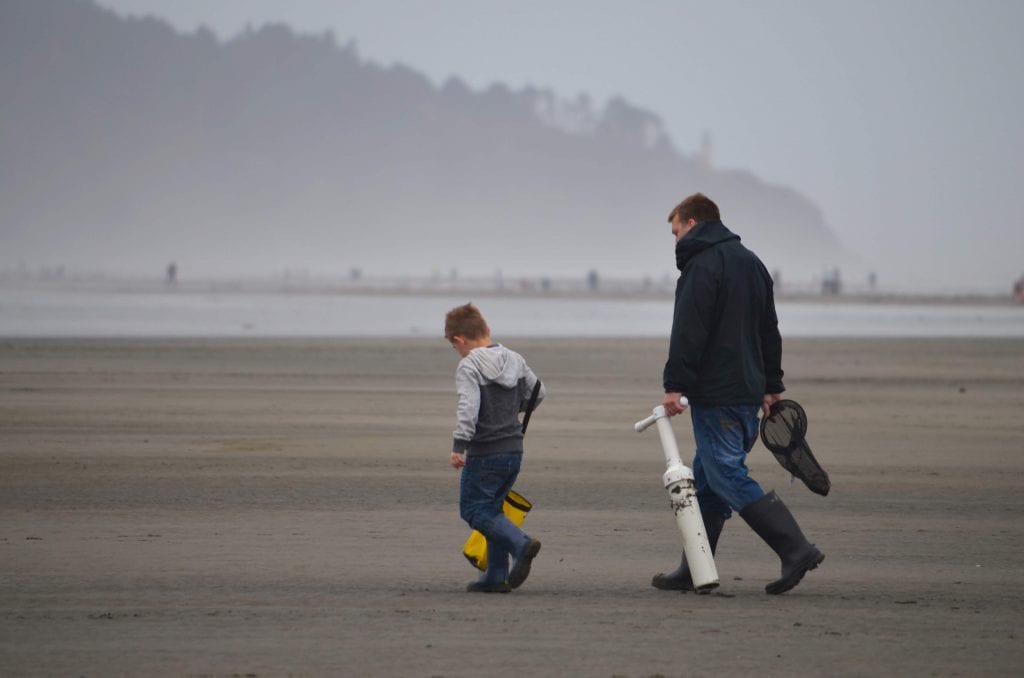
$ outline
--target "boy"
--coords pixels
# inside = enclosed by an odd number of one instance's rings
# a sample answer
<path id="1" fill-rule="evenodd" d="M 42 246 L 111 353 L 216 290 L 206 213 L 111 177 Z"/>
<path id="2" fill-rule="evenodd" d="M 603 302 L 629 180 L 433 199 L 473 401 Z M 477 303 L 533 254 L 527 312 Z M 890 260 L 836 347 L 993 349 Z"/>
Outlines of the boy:
<path id="1" fill-rule="evenodd" d="M 450 462 L 453 467 L 462 470 L 460 485 L 460 515 L 471 527 L 483 534 L 487 542 L 487 569 L 479 580 L 467 585 L 468 592 L 506 593 L 522 584 L 529 574 L 532 560 L 539 552 L 542 543 L 529 537 L 504 515 L 503 504 L 519 473 L 523 450 L 523 438 L 519 415 L 525 408 L 537 378 L 521 356 L 492 340 L 489 327 L 477 307 L 470 303 L 447 312 L 445 323 L 445 336 L 461 357 L 456 372 L 457 420 Z M 543 384 L 538 393 L 538 405 L 544 396 Z M 515 563 L 509 571 L 509 555 Z"/>

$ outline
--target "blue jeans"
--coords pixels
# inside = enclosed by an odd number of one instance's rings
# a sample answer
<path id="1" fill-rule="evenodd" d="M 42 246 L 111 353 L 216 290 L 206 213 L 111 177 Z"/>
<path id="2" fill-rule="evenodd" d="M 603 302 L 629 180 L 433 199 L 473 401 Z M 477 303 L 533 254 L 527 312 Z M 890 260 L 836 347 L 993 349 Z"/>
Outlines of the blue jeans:
<path id="1" fill-rule="evenodd" d="M 518 476 L 521 467 L 522 453 L 512 453 L 479 457 L 467 456 L 461 475 L 460 484 L 460 515 L 472 528 L 486 535 L 490 532 L 489 525 L 496 517 L 503 515 L 503 502 Z"/>
<path id="2" fill-rule="evenodd" d="M 516 544 L 525 540 L 525 536 L 504 514 L 503 504 L 520 471 L 522 454 L 515 453 L 480 457 L 467 457 L 460 479 L 460 515 L 472 528 L 479 531 L 485 536 L 487 544 L 487 569 L 479 581 L 492 584 L 505 581 L 509 573 L 509 557 L 515 550 Z"/>
<path id="3" fill-rule="evenodd" d="M 702 512 L 720 513 L 728 518 L 734 510 L 738 511 L 762 497 L 765 493 L 758 483 L 750 477 L 745 461 L 746 456 L 757 440 L 759 405 L 704 407 L 690 405 L 692 426 L 697 447 L 693 465 L 697 498 Z"/>

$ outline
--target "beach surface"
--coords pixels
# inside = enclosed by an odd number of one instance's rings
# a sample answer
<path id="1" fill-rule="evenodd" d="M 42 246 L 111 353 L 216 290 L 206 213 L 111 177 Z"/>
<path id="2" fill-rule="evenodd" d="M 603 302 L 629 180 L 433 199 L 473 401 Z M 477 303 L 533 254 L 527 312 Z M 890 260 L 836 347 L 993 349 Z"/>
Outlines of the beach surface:
<path id="1" fill-rule="evenodd" d="M 1024 491 L 1024 342 L 1019 340 L 803 339 L 785 342 L 786 395 L 804 405 L 809 419 L 808 442 L 833 481 L 829 497 L 819 497 L 791 479 L 759 442 L 748 461 L 765 490 L 775 488 L 827 559 L 787 595 L 767 596 L 763 586 L 779 575 L 778 559 L 736 515 L 726 523 L 716 559 L 722 586 L 709 596 L 654 590 L 649 578 L 678 564 L 681 543 L 661 480 L 665 462 L 656 432 L 634 433 L 631 425 L 659 403 L 665 340 L 509 340 L 547 384 L 549 396 L 532 419 L 518 489 L 535 505 L 523 526 L 544 544 L 527 583 L 509 595 L 467 594 L 464 586 L 477 575 L 460 553 L 469 530 L 458 517 L 458 473 L 448 465 L 455 404 L 453 374 L 458 356 L 439 339 L 375 340 L 0 340 L 0 673 L 5 675 L 366 676 L 470 676 L 501 671 L 523 676 L 1018 675 L 1024 663 Z M 672 420 L 684 458 L 693 454 L 688 415 Z"/>

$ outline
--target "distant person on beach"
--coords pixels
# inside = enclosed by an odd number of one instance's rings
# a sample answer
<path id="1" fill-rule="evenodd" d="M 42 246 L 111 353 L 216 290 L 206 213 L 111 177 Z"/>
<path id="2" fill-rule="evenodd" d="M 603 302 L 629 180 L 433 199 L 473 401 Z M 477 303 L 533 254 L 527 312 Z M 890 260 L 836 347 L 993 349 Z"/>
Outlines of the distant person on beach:
<path id="1" fill-rule="evenodd" d="M 782 577 L 766 586 L 767 594 L 779 594 L 791 589 L 824 559 L 824 555 L 807 541 L 791 513 L 773 490 L 767 494 L 749 474 L 744 460 L 758 438 L 758 411 L 767 415 L 771 405 L 781 399 L 783 371 L 781 367 L 782 344 L 777 321 L 771 276 L 756 255 L 741 244 L 740 238 L 722 223 L 717 205 L 700 192 L 685 198 L 667 216 L 675 239 L 676 264 L 681 273 L 677 282 L 669 354 L 663 376 L 664 393 L 663 406 L 670 417 L 685 411 L 679 397 L 687 396 L 696 446 L 693 468 L 696 492 L 710 546 L 713 554 L 725 522 L 734 511 L 778 554 L 782 562 Z M 684 554 L 675 572 L 655 575 L 651 585 L 662 590 L 693 590 L 693 584 Z"/>
<path id="2" fill-rule="evenodd" d="M 450 462 L 455 469 L 462 469 L 460 485 L 460 515 L 471 527 L 485 536 L 487 544 L 487 569 L 479 579 L 467 585 L 468 592 L 505 593 L 520 586 L 529 574 L 532 561 L 541 548 L 541 543 L 527 535 L 503 513 L 503 503 L 519 474 L 523 453 L 523 437 L 519 414 L 524 411 L 538 380 L 521 355 L 493 341 L 490 329 L 478 308 L 471 303 L 448 311 L 445 321 L 445 337 L 461 357 L 456 370 L 457 417 Z M 537 403 L 545 397 L 542 384 L 538 392 Z M 509 570 L 509 557 L 513 563 Z"/>

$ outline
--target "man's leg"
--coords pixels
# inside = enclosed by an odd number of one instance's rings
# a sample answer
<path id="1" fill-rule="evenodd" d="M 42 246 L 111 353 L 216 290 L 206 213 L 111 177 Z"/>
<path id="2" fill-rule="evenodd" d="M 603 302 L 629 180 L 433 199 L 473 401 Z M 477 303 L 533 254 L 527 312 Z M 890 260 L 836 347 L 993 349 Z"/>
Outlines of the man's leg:
<path id="1" fill-rule="evenodd" d="M 782 577 L 766 586 L 766 593 L 779 594 L 789 590 L 798 584 L 806 572 L 818 566 L 825 556 L 807 541 L 789 510 L 774 492 L 766 494 L 749 475 L 744 458 L 757 440 L 757 405 L 713 408 L 692 408 L 695 434 L 698 438 L 698 454 L 701 458 L 712 490 L 730 504 L 748 524 L 781 558 Z"/>
<path id="2" fill-rule="evenodd" d="M 732 513 L 728 505 L 710 489 L 698 454 L 693 460 L 693 468 L 698 504 L 712 555 L 716 553 L 717 544 L 725 522 Z M 664 590 L 692 591 L 694 587 L 684 551 L 681 556 L 678 568 L 669 574 L 659 573 L 652 578 L 652 586 Z"/>
<path id="3" fill-rule="evenodd" d="M 748 452 L 756 441 L 758 406 L 722 407 L 709 407 L 691 406 L 690 410 L 697 449 L 695 465 L 699 467 L 707 486 L 698 488 L 698 498 L 703 512 L 705 501 L 709 504 L 709 510 L 721 511 L 727 515 L 731 514 L 731 510 L 738 510 L 762 497 L 765 493 L 758 483 L 750 476 L 745 461 Z"/>
<path id="4" fill-rule="evenodd" d="M 678 569 L 668 574 L 660 573 L 654 576 L 651 583 L 655 588 L 666 590 L 693 591 L 694 587 L 691 575 L 686 558 L 685 551 L 683 551 Z M 702 511 L 703 522 L 707 539 L 713 556 L 716 551 L 718 540 L 726 519 L 721 513 L 706 513 Z"/>
<path id="5" fill-rule="evenodd" d="M 768 594 L 781 594 L 795 587 L 809 570 L 815 569 L 824 559 L 825 555 L 806 539 L 793 516 L 775 492 L 771 491 L 760 499 L 745 507 L 740 511 L 740 515 L 761 538 L 777 553 L 781 561 L 781 578 L 765 586 Z"/>

